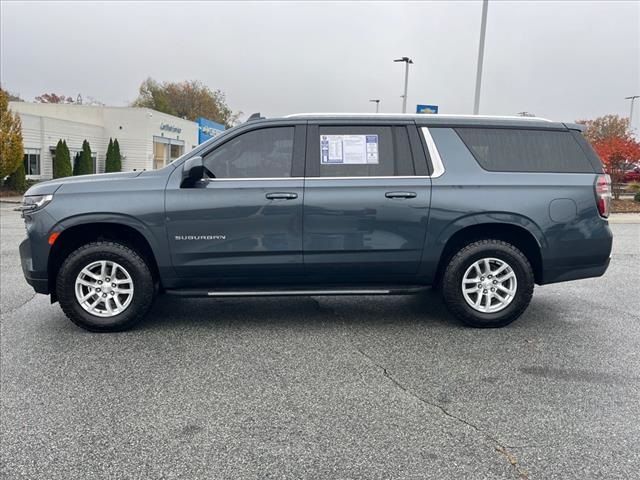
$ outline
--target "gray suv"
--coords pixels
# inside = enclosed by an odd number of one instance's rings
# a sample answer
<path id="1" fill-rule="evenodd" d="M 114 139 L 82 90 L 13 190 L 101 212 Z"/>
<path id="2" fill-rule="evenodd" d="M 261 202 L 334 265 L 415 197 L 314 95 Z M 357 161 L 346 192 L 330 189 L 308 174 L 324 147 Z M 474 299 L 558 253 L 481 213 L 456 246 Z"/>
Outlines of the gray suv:
<path id="1" fill-rule="evenodd" d="M 93 332 L 127 329 L 147 313 L 157 293 L 191 297 L 408 294 L 438 287 L 449 310 L 465 324 L 475 327 L 501 327 L 520 317 L 530 302 L 534 286 L 603 275 L 608 267 L 613 238 L 609 225 L 610 179 L 577 125 L 532 118 L 425 115 L 332 115 L 311 114 L 272 119 L 255 118 L 205 143 L 161 170 L 83 176 L 38 183 L 27 192 L 22 208 L 28 236 L 19 246 L 24 274 L 37 293 L 50 294 L 74 323 Z"/>

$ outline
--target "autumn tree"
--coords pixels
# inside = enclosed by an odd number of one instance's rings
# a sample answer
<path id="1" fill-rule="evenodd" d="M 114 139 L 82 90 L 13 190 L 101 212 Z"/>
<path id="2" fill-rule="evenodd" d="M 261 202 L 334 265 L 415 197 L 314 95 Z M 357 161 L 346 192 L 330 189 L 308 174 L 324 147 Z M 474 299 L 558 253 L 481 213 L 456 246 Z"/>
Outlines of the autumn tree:
<path id="1" fill-rule="evenodd" d="M 43 93 L 43 94 L 35 97 L 35 101 L 38 103 L 64 104 L 70 104 L 75 103 L 72 97 L 63 95 L 59 95 L 54 93 Z"/>
<path id="2" fill-rule="evenodd" d="M 640 142 L 635 141 L 632 137 L 611 136 L 591 143 L 600 157 L 604 164 L 607 172 L 611 177 L 613 185 L 613 194 L 615 199 L 619 199 L 622 189 L 622 184 L 626 167 L 629 162 L 635 162 L 640 160 Z"/>
<path id="3" fill-rule="evenodd" d="M 55 158 L 53 164 L 53 178 L 60 178 L 67 177 L 72 175 L 72 169 L 70 157 L 70 153 L 65 141 L 61 139 L 57 143 L 55 151 Z"/>
<path id="4" fill-rule="evenodd" d="M 585 125 L 584 135 L 592 144 L 601 141 L 612 138 L 626 138 L 630 136 L 629 119 L 618 115 L 607 115 L 591 120 L 578 120 L 577 123 Z"/>
<path id="5" fill-rule="evenodd" d="M 8 107 L 9 97 L 6 91 L 0 89 L 0 181 L 17 170 L 19 166 L 23 164 L 24 152 L 20 117 L 15 113 L 10 111 Z"/>
<path id="6" fill-rule="evenodd" d="M 220 90 L 212 90 L 201 82 L 195 80 L 179 82 L 165 82 L 161 83 L 149 78 L 140 85 L 138 98 L 132 103 L 132 106 L 153 109 L 165 113 L 194 121 L 199 117 L 204 117 L 215 121 L 229 127 L 233 126 L 237 121 L 239 113 L 234 114 L 227 104 L 225 94 Z"/>

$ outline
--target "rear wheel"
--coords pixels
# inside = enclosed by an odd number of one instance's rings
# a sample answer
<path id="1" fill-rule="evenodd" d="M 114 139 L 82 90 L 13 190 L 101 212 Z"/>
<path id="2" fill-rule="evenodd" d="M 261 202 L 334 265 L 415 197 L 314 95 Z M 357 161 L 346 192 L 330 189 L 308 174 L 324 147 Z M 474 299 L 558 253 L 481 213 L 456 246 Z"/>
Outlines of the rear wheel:
<path id="1" fill-rule="evenodd" d="M 100 241 L 84 245 L 70 255 L 63 263 L 57 276 L 56 291 L 61 307 L 70 320 L 79 326 L 91 331 L 117 331 L 130 328 L 147 313 L 152 303 L 155 291 L 153 277 L 147 264 L 139 254 L 127 246 L 113 242 Z"/>
<path id="2" fill-rule="evenodd" d="M 442 290 L 445 302 L 450 311 L 467 325 L 475 327 L 502 327 L 512 322 L 520 316 L 529 305 L 534 290 L 534 275 L 527 257 L 516 247 L 504 241 L 488 239 L 474 242 L 462 248 L 451 260 L 444 273 L 442 281 Z"/>

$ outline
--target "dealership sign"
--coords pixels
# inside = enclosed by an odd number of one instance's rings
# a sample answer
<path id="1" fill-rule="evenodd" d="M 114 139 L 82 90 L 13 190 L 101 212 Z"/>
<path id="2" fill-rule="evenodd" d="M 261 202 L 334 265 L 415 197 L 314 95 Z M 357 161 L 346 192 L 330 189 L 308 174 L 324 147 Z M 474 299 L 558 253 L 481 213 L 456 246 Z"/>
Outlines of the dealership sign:
<path id="1" fill-rule="evenodd" d="M 166 123 L 162 123 L 160 126 L 160 130 L 178 133 L 178 134 L 181 133 L 182 129 L 174 125 L 173 125 Z"/>
<path id="2" fill-rule="evenodd" d="M 199 144 L 216 136 L 223 132 L 225 128 L 224 125 L 218 123 L 203 117 L 199 117 L 196 122 L 198 125 L 198 142 Z"/>
<path id="3" fill-rule="evenodd" d="M 418 104 L 416 107 L 416 113 L 419 114 L 437 114 L 438 112 L 438 106 L 436 105 L 424 105 Z"/>

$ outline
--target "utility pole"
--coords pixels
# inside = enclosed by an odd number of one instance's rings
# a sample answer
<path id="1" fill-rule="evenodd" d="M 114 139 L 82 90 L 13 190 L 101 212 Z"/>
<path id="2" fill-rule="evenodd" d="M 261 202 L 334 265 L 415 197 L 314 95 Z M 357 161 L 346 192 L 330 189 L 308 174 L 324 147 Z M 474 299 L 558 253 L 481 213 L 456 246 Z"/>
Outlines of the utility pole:
<path id="1" fill-rule="evenodd" d="M 633 117 L 634 103 L 637 98 L 640 98 L 640 95 L 632 95 L 634 96 L 625 97 L 626 100 L 630 100 L 630 104 L 629 124 L 630 131 L 633 127 L 633 122 L 632 124 Z"/>
<path id="2" fill-rule="evenodd" d="M 379 109 L 380 99 L 370 99 L 369 102 L 374 102 L 376 105 L 376 112 L 374 113 L 379 113 Z"/>
<path id="3" fill-rule="evenodd" d="M 406 113 L 407 94 L 408 90 L 408 82 L 409 64 L 415 63 L 408 57 L 402 57 L 393 61 L 395 62 L 404 62 L 405 64 L 404 92 L 403 97 L 402 95 L 403 101 L 402 113 Z"/>
<path id="4" fill-rule="evenodd" d="M 486 30 L 486 26 L 488 5 L 488 0 L 483 0 L 479 46 L 478 55 L 477 70 L 473 113 L 475 115 L 479 114 L 480 95 L 483 64 L 484 50 Z"/>

